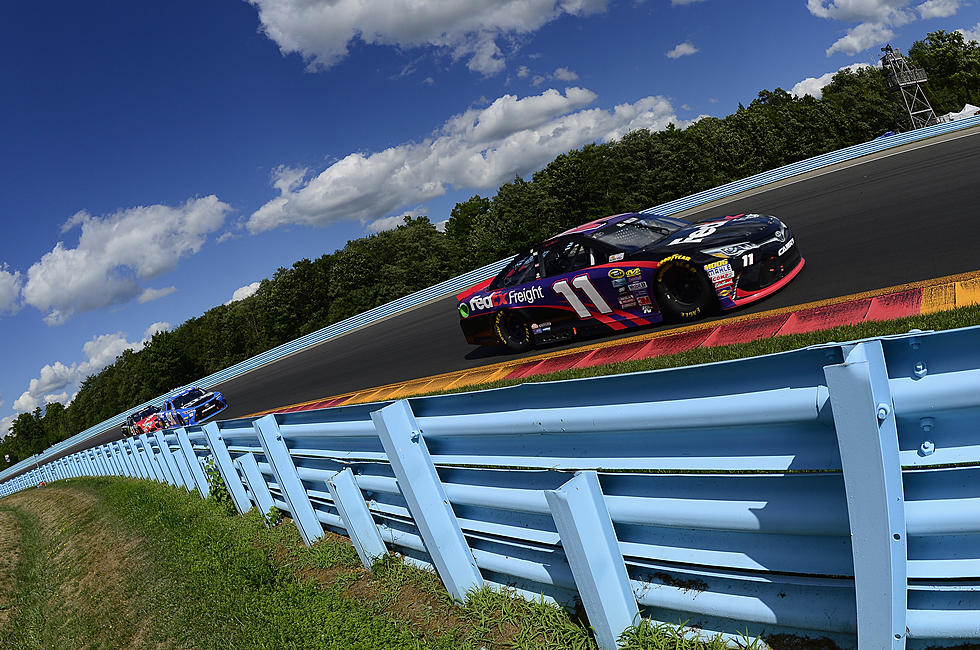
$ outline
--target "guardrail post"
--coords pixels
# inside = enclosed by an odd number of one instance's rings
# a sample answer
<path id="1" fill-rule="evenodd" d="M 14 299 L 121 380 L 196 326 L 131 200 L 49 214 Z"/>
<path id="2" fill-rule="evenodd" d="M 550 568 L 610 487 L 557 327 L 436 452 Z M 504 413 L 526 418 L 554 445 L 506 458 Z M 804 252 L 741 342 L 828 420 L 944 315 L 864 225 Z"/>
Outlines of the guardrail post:
<path id="1" fill-rule="evenodd" d="M 269 414 L 254 421 L 253 426 L 257 434 L 265 456 L 273 470 L 278 484 L 291 511 L 291 515 L 296 524 L 306 544 L 310 545 L 323 536 L 323 529 L 303 484 L 298 475 L 274 415 Z"/>
<path id="2" fill-rule="evenodd" d="M 158 482 L 168 482 L 156 458 L 156 452 L 154 452 L 153 447 L 148 435 L 144 433 L 137 436 L 141 443 L 142 449 L 144 454 L 144 458 L 152 479 Z"/>
<path id="3" fill-rule="evenodd" d="M 365 568 L 371 570 L 375 562 L 381 557 L 387 554 L 387 549 L 350 468 L 346 468 L 332 476 L 327 482 L 328 489 L 346 529 Z"/>
<path id="4" fill-rule="evenodd" d="M 585 607 L 589 622 L 594 631 L 598 646 L 604 650 L 616 649 L 619 636 L 638 619 L 639 611 L 612 521 L 595 471 L 583 471 L 557 489 L 544 492 L 578 591 Z"/>
<path id="5" fill-rule="evenodd" d="M 907 582 L 907 547 L 903 487 L 896 422 L 883 349 L 880 341 L 875 340 L 844 347 L 845 363 L 826 366 L 825 370 L 841 459 L 850 527 L 854 574 L 859 647 L 904 649 L 906 644 Z"/>
<path id="6" fill-rule="evenodd" d="M 153 434 L 160 452 L 165 467 L 175 487 L 181 487 L 188 491 L 176 461 L 165 438 L 164 431 L 158 430 Z"/>
<path id="7" fill-rule="evenodd" d="M 431 458 L 419 426 L 408 401 L 400 400 L 370 414 L 371 416 L 410 512 L 421 534 L 425 546 L 447 590 L 457 601 L 465 602 L 468 593 L 483 588 L 483 579 L 471 550 L 466 541 Z"/>
<path id="8" fill-rule="evenodd" d="M 265 479 L 260 470 L 254 454 L 247 453 L 238 457 L 235 462 L 241 470 L 248 488 L 257 508 L 269 528 L 269 523 L 266 516 L 274 505 L 274 501 Z"/>
<path id="9" fill-rule="evenodd" d="M 219 471 L 226 485 L 236 510 L 241 514 L 245 514 L 251 507 L 251 503 L 247 496 L 239 475 L 233 463 L 217 423 L 212 422 L 204 425 L 202 429 Z"/>
<path id="10" fill-rule="evenodd" d="M 104 445 L 100 445 L 97 449 L 97 452 L 101 460 L 102 474 L 106 476 L 114 475 L 115 473 L 106 449 Z"/>
<path id="11" fill-rule="evenodd" d="M 169 444 L 164 437 L 164 443 L 167 447 L 170 454 L 173 459 L 184 488 L 189 493 L 196 488 L 195 482 L 190 470 L 187 460 L 184 455 L 182 446 L 181 448 L 178 438 L 177 443 L 177 452 L 173 451 L 170 447 L 170 442 Z M 176 440 L 176 431 L 174 431 L 174 436 Z"/>
<path id="12" fill-rule="evenodd" d="M 126 471 L 126 475 L 130 478 L 136 478 L 136 470 L 133 466 L 132 462 L 130 462 L 129 455 L 126 451 L 126 448 L 121 439 L 120 441 L 111 443 L 116 446 L 116 450 L 119 454 L 119 460 Z"/>
<path id="13" fill-rule="evenodd" d="M 138 455 L 138 454 L 135 442 L 133 438 L 128 438 L 120 442 L 129 450 L 129 458 L 137 473 L 138 478 L 146 480 L 148 477 L 147 471 L 143 464 L 142 460 Z"/>
<path id="14" fill-rule="evenodd" d="M 103 447 L 108 458 L 113 475 L 118 476 L 124 476 L 125 474 L 120 461 L 115 451 L 114 445 L 111 443 L 106 443 Z"/>
<path id="15" fill-rule="evenodd" d="M 210 493 L 208 482 L 185 428 L 181 427 L 174 430 L 184 457 L 193 480 L 202 498 L 207 498 Z"/>

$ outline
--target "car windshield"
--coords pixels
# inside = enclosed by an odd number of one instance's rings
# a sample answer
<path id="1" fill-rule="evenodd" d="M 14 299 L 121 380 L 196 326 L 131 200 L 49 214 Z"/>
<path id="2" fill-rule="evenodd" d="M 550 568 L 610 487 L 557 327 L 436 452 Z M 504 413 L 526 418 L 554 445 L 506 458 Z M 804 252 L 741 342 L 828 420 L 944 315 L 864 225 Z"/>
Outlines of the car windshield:
<path id="1" fill-rule="evenodd" d="M 605 243 L 625 252 L 630 253 L 643 249 L 661 240 L 670 234 L 680 229 L 680 225 L 676 221 L 652 217 L 634 217 L 608 225 L 599 230 L 586 234 L 586 237 Z"/>
<path id="2" fill-rule="evenodd" d="M 510 264 L 502 270 L 490 285 L 491 288 L 509 287 L 528 282 L 535 279 L 538 275 L 538 256 L 536 251 L 529 251 L 518 254 Z"/>
<path id="3" fill-rule="evenodd" d="M 199 389 L 192 389 L 183 395 L 179 395 L 173 399 L 173 404 L 174 408 L 180 408 L 199 398 L 205 394 L 203 390 Z"/>
<path id="4" fill-rule="evenodd" d="M 139 421 L 147 417 L 152 414 L 157 412 L 157 407 L 149 406 L 142 409 L 131 415 L 130 418 L 133 421 Z"/>

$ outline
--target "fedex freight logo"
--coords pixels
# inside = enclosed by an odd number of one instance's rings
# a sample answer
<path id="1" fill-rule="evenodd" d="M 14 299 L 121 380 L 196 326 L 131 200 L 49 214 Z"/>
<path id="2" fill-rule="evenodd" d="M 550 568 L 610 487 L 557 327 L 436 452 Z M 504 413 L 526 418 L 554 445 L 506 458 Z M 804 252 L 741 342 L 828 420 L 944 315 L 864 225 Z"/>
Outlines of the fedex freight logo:
<path id="1" fill-rule="evenodd" d="M 508 292 L 499 291 L 483 296 L 473 296 L 468 303 L 460 303 L 459 310 L 461 317 L 466 318 L 472 312 L 497 308 L 510 305 L 532 304 L 537 300 L 544 298 L 544 289 L 538 285 L 519 290 L 512 290 Z"/>

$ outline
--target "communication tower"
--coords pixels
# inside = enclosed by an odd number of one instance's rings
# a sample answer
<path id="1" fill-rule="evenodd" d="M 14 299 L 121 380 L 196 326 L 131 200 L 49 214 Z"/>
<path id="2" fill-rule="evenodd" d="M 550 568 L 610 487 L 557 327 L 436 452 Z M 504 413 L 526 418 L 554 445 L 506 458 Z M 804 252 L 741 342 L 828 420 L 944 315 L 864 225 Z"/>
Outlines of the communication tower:
<path id="1" fill-rule="evenodd" d="M 893 93 L 900 93 L 900 101 L 907 113 L 911 129 L 915 129 L 937 123 L 938 120 L 921 86 L 928 80 L 924 69 L 911 67 L 899 50 L 893 49 L 889 44 L 880 49 L 885 53 L 881 60 L 885 77 L 885 85 L 887 90 Z"/>

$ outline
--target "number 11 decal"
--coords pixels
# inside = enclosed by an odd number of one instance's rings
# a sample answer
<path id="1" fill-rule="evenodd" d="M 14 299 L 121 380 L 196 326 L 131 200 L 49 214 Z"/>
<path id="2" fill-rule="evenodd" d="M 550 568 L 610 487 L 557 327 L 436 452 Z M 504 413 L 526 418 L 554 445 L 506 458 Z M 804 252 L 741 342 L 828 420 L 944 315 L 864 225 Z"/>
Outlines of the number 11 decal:
<path id="1" fill-rule="evenodd" d="M 567 280 L 562 280 L 553 284 L 554 291 L 564 297 L 580 318 L 586 318 L 592 315 L 589 310 L 572 288 L 581 290 L 595 306 L 600 313 L 604 314 L 611 313 L 612 310 L 591 282 L 588 275 L 580 275 L 573 279 L 570 287 Z"/>

